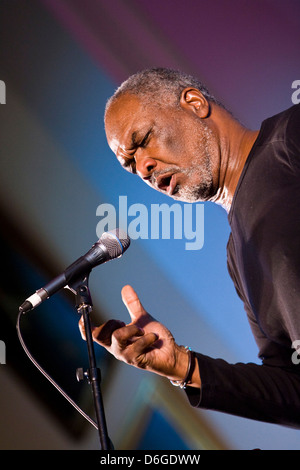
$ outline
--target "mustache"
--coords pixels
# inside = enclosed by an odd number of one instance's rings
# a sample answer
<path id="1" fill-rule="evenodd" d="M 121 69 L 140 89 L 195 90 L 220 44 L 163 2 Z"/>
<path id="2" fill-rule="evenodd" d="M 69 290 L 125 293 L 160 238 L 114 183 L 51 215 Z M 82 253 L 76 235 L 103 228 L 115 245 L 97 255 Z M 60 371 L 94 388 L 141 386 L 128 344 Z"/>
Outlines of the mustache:
<path id="1" fill-rule="evenodd" d="M 148 182 L 154 186 L 158 187 L 157 186 L 157 180 L 162 178 L 165 176 L 169 176 L 173 174 L 177 173 L 180 171 L 178 167 L 174 166 L 169 166 L 171 167 L 166 168 L 163 170 L 154 170 L 153 172 L 148 179 Z"/>

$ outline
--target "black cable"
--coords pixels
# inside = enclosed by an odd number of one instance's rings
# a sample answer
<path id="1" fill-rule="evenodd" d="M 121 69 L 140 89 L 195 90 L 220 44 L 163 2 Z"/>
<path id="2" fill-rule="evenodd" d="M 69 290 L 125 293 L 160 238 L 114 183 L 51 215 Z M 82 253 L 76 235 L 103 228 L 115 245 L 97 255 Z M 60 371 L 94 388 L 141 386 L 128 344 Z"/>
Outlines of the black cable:
<path id="1" fill-rule="evenodd" d="M 21 324 L 20 320 L 23 313 L 24 312 L 20 311 L 17 318 L 17 322 L 16 327 L 19 340 L 26 354 L 32 362 L 37 368 L 45 377 L 62 395 L 87 421 L 91 424 L 98 430 L 97 423 L 86 414 L 69 396 L 55 381 L 38 363 L 34 358 L 28 349 L 22 336 L 21 331 Z"/>

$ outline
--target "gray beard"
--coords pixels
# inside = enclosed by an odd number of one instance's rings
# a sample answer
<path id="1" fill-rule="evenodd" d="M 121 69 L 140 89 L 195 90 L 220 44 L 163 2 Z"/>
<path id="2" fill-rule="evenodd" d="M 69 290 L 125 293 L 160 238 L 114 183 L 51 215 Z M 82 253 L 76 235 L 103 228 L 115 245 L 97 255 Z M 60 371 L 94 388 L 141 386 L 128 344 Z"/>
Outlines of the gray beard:
<path id="1" fill-rule="evenodd" d="M 182 171 L 182 173 L 186 174 L 188 178 L 192 179 L 196 179 L 197 181 L 201 181 L 201 183 L 194 183 L 183 185 L 179 187 L 177 192 L 173 195 L 174 199 L 190 203 L 198 202 L 207 200 L 211 196 L 212 180 L 210 161 L 201 162 L 201 166 L 196 166 L 187 170 Z"/>
<path id="2" fill-rule="evenodd" d="M 176 166 L 171 166 L 165 169 L 161 172 L 154 172 L 151 178 L 151 183 L 155 188 L 155 181 L 157 177 L 169 173 L 180 173 L 187 176 L 188 182 L 182 185 L 179 184 L 175 186 L 174 193 L 170 196 L 175 200 L 190 203 L 198 202 L 207 200 L 210 196 L 212 191 L 212 173 L 209 159 L 206 158 L 204 162 L 193 164 L 189 169 L 181 169 Z"/>
<path id="3" fill-rule="evenodd" d="M 214 137 L 212 132 L 205 123 L 199 123 L 191 132 L 191 138 L 194 142 L 194 147 L 192 150 L 194 157 L 192 163 L 189 168 L 182 168 L 178 165 L 171 165 L 162 171 L 154 171 L 148 183 L 153 187 L 159 191 L 156 184 L 157 177 L 170 173 L 181 173 L 187 176 L 187 182 L 181 185 L 179 184 L 175 187 L 174 192 L 171 196 L 173 199 L 189 203 L 202 202 L 211 198 L 214 192 L 213 185 L 213 179 L 211 161 L 214 153 L 215 143 Z"/>
<path id="4" fill-rule="evenodd" d="M 211 161 L 213 153 L 214 144 L 213 134 L 206 124 L 201 123 L 202 138 L 197 137 L 195 140 L 195 151 L 194 149 L 195 158 L 192 165 L 186 169 L 182 169 L 181 173 L 185 174 L 190 182 L 191 183 L 176 187 L 172 197 L 176 200 L 190 203 L 207 201 L 213 194 L 213 178 L 212 174 Z M 199 149 L 201 150 L 199 154 Z"/>

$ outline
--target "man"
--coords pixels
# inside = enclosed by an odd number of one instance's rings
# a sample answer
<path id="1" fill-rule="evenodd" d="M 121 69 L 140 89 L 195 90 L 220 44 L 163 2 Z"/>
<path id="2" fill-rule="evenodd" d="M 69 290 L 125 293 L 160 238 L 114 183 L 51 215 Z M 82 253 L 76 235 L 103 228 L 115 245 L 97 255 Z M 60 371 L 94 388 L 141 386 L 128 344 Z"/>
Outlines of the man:
<path id="1" fill-rule="evenodd" d="M 246 129 L 195 79 L 175 71 L 164 69 L 153 69 L 136 74 L 123 83 L 106 105 L 105 126 L 108 143 L 123 167 L 138 176 L 155 189 L 167 194 L 174 199 L 188 202 L 213 201 L 223 206 L 227 212 L 232 231 L 228 245 L 228 268 L 238 293 L 244 303 L 250 325 L 258 345 L 262 364 L 230 364 L 220 359 L 213 359 L 177 345 L 170 331 L 146 312 L 133 288 L 126 285 L 121 292 L 132 321 L 127 324 L 113 320 L 93 329 L 94 340 L 112 353 L 117 359 L 168 378 L 173 384 L 183 387 L 192 406 L 212 409 L 250 418 L 300 428 L 300 373 L 295 346 L 300 339 L 300 196 L 300 106 L 295 106 L 263 123 L 259 132 Z M 84 337 L 83 325 L 79 324 Z"/>

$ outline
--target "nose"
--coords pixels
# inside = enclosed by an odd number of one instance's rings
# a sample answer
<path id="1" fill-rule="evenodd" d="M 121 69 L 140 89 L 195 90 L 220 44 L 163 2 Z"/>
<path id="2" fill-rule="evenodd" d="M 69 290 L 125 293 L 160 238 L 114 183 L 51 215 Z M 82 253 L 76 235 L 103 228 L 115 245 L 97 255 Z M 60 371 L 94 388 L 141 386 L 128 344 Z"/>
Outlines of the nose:
<path id="1" fill-rule="evenodd" d="M 157 164 L 156 160 L 150 157 L 137 157 L 136 160 L 136 171 L 139 176 L 144 179 L 149 179 L 151 176 L 157 165 Z"/>

